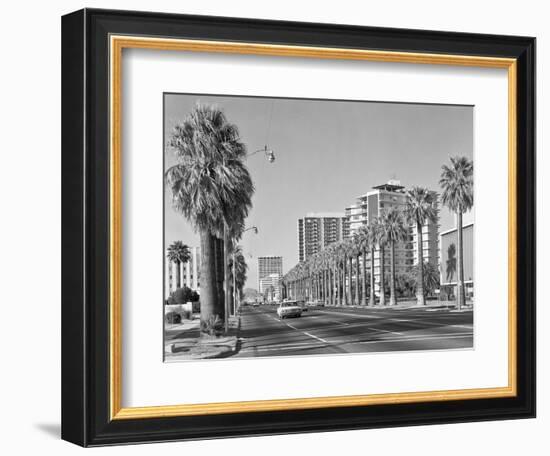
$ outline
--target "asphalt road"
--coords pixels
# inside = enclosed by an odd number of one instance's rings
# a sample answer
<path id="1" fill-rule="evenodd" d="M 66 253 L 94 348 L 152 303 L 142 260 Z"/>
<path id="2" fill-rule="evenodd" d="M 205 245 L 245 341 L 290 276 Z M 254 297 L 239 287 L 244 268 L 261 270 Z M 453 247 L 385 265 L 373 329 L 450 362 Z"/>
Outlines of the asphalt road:
<path id="1" fill-rule="evenodd" d="M 370 309 L 321 307 L 313 308 L 303 313 L 301 317 L 279 320 L 275 306 L 266 306 L 257 307 L 245 306 L 241 312 L 241 328 L 239 334 L 239 350 L 235 357 L 257 357 L 326 354 L 424 350 L 460 349 L 473 347 L 473 311 L 455 312 L 440 308 L 378 309 Z"/>

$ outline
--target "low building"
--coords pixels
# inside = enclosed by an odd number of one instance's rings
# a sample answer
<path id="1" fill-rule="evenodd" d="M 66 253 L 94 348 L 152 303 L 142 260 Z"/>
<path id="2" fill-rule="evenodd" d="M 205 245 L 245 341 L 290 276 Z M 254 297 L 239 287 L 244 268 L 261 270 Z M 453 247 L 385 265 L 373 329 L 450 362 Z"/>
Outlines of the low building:
<path id="1" fill-rule="evenodd" d="M 457 254 L 457 229 L 455 228 L 440 233 L 440 252 L 441 256 L 440 269 L 440 279 L 442 292 L 453 298 L 456 294 L 456 289 L 458 273 Z M 466 296 L 471 299 L 474 294 L 474 268 L 473 253 L 474 223 L 463 225 L 463 256 L 464 278 Z"/>
<path id="2" fill-rule="evenodd" d="M 189 247 L 190 258 L 188 262 L 179 264 L 169 261 L 167 257 L 167 249 L 165 253 L 165 298 L 167 298 L 172 292 L 176 290 L 179 281 L 180 286 L 185 286 L 200 293 L 200 247 Z"/>

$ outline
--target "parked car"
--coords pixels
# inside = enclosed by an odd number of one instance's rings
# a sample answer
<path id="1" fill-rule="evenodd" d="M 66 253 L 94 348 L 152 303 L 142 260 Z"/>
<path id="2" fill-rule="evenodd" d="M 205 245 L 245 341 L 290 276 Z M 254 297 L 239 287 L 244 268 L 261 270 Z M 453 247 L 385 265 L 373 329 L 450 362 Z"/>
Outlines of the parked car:
<path id="1" fill-rule="evenodd" d="M 303 310 L 301 305 L 296 301 L 286 301 L 281 303 L 277 309 L 277 314 L 280 320 L 289 317 L 300 317 Z"/>

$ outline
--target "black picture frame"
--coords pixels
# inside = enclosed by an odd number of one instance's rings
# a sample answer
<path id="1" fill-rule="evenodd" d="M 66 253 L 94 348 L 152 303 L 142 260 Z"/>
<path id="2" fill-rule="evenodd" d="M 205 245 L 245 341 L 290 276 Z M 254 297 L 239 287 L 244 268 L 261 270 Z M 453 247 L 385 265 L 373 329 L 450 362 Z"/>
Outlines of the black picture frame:
<path id="1" fill-rule="evenodd" d="M 296 433 L 535 417 L 535 225 L 535 39 L 528 37 L 487 35 L 214 17 L 90 9 L 84 9 L 62 17 L 62 439 L 84 446 L 289 433 Z M 459 55 L 517 58 L 517 221 L 517 299 L 517 393 L 515 397 L 323 408 L 311 409 L 119 420 L 110 420 L 109 279 L 109 37 L 113 34 L 229 41 Z"/>

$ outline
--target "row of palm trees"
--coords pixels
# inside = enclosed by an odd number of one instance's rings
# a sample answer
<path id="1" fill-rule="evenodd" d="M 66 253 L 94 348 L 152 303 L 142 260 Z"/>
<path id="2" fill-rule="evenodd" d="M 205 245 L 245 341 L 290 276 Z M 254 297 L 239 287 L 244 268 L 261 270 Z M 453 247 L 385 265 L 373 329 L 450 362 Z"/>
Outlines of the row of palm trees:
<path id="1" fill-rule="evenodd" d="M 167 185 L 170 191 L 172 206 L 188 220 L 200 235 L 201 328 L 202 332 L 210 332 L 209 325 L 225 322 L 226 329 L 232 298 L 232 254 L 244 230 L 244 222 L 252 205 L 251 201 L 254 190 L 252 179 L 246 165 L 246 147 L 240 139 L 238 128 L 228 121 L 224 113 L 216 106 L 197 104 L 185 120 L 175 126 L 168 139 L 167 145 L 175 154 L 178 163 L 168 169 L 165 176 Z M 244 256 L 235 255 L 239 260 L 244 260 Z"/>
<path id="2" fill-rule="evenodd" d="M 407 242 L 411 229 L 416 230 L 417 242 L 417 265 L 411 270 L 416 272 L 416 294 L 417 304 L 422 306 L 426 303 L 424 275 L 427 267 L 423 257 L 423 237 L 422 228 L 428 222 L 437 223 L 437 193 L 422 187 L 414 187 L 406 194 L 406 203 L 404 207 L 394 206 L 362 226 L 353 237 L 332 244 L 294 267 L 284 277 L 282 281 L 288 297 L 312 300 L 321 300 L 332 305 L 367 305 L 372 306 L 376 305 L 375 286 L 375 252 L 379 252 L 379 305 L 386 305 L 386 280 L 385 255 L 388 250 L 390 257 L 389 280 L 389 306 L 397 304 L 396 279 L 396 264 L 395 251 L 397 246 Z M 457 306 L 460 310 L 465 303 L 462 245 L 462 214 L 473 207 L 473 162 L 465 157 L 452 157 L 449 164 L 443 166 L 440 182 L 442 193 L 442 203 L 457 215 L 457 262 L 458 266 L 457 289 Z"/>

